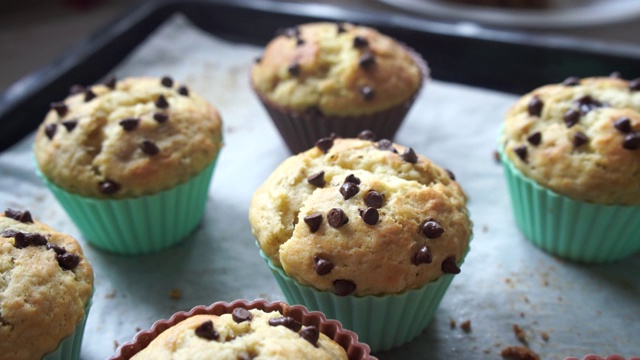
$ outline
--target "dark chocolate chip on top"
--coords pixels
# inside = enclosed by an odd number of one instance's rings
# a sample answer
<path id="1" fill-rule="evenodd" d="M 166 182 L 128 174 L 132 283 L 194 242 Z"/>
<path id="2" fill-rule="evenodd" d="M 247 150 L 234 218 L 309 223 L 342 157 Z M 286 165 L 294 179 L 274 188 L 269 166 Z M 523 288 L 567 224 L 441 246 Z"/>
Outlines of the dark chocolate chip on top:
<path id="1" fill-rule="evenodd" d="M 630 81 L 629 82 L 629 89 L 633 91 L 639 91 L 640 89 L 640 78 L 637 78 Z"/>
<path id="2" fill-rule="evenodd" d="M 572 109 L 568 109 L 563 116 L 563 120 L 568 129 L 569 128 L 570 128 L 579 122 L 581 115 L 579 111 Z"/>
<path id="3" fill-rule="evenodd" d="M 268 322 L 270 326 L 284 326 L 289 329 L 295 332 L 297 332 L 301 329 L 302 325 L 302 324 L 293 318 L 286 316 L 282 316 L 284 317 L 274 318 L 269 318 Z"/>
<path id="4" fill-rule="evenodd" d="M 514 149 L 513 149 L 516 154 L 522 161 L 526 162 L 527 160 L 528 149 L 527 149 L 526 145 L 522 145 L 520 146 L 514 147 Z"/>
<path id="5" fill-rule="evenodd" d="M 361 180 L 353 174 L 350 174 L 345 178 L 344 183 L 353 183 L 357 185 L 361 184 Z"/>
<path id="6" fill-rule="evenodd" d="M 119 124 L 125 131 L 129 131 L 133 130 L 138 127 L 140 120 L 136 118 L 130 117 L 132 118 L 126 118 L 120 121 L 119 120 Z"/>
<path id="7" fill-rule="evenodd" d="M 165 122 L 169 119 L 169 115 L 165 113 L 157 112 L 153 114 L 153 118 L 156 122 L 160 123 L 164 123 Z"/>
<path id="8" fill-rule="evenodd" d="M 369 225 L 375 225 L 378 223 L 379 219 L 379 213 L 377 209 L 372 207 L 368 207 L 368 208 L 364 210 L 361 214 L 361 217 L 364 222 Z"/>
<path id="9" fill-rule="evenodd" d="M 530 101 L 528 105 L 528 113 L 533 116 L 537 116 L 539 117 L 541 115 L 544 104 L 542 100 L 537 96 L 533 96 Z"/>
<path id="10" fill-rule="evenodd" d="M 252 317 L 251 313 L 246 309 L 244 308 L 234 308 L 232 312 L 232 316 L 233 320 L 237 323 L 241 323 L 247 321 L 251 321 Z"/>
<path id="11" fill-rule="evenodd" d="M 65 270 L 71 270 L 75 269 L 78 265 L 80 261 L 80 257 L 77 255 L 72 253 L 66 252 L 65 253 L 56 255 L 56 260 L 57 260 L 60 267 Z"/>
<path id="12" fill-rule="evenodd" d="M 368 46 L 369 44 L 368 40 L 364 37 L 359 35 L 354 37 L 353 46 L 356 48 L 363 48 Z"/>
<path id="13" fill-rule="evenodd" d="M 187 86 L 181 85 L 177 90 L 179 94 L 185 96 L 189 96 L 189 90 Z"/>
<path id="14" fill-rule="evenodd" d="M 23 211 L 19 211 L 8 208 L 7 208 L 4 213 L 6 217 L 11 218 L 17 221 L 24 223 L 33 223 L 33 220 L 31 215 L 29 211 L 27 210 Z"/>
<path id="15" fill-rule="evenodd" d="M 390 151 L 394 153 L 397 153 L 397 151 L 390 140 L 386 139 L 382 139 L 378 141 L 377 146 L 377 147 L 379 150 Z"/>
<path id="16" fill-rule="evenodd" d="M 374 55 L 370 53 L 366 53 L 362 55 L 361 55 L 358 62 L 360 67 L 364 69 L 369 69 L 375 65 L 376 64 L 376 60 Z"/>
<path id="17" fill-rule="evenodd" d="M 365 196 L 364 201 L 367 206 L 375 208 L 381 208 L 383 204 L 384 200 L 384 195 L 379 192 L 374 190 L 370 190 Z"/>
<path id="18" fill-rule="evenodd" d="M 422 223 L 419 228 L 419 232 L 428 238 L 431 239 L 439 238 L 445 231 L 439 222 L 433 219 L 429 218 Z"/>
<path id="19" fill-rule="evenodd" d="M 580 147 L 581 146 L 589 142 L 589 139 L 584 133 L 580 132 L 575 132 L 573 138 L 573 144 L 574 148 Z"/>
<path id="20" fill-rule="evenodd" d="M 537 131 L 539 132 L 535 132 L 527 137 L 527 141 L 532 145 L 537 146 L 541 143 L 542 137 L 542 136 L 541 132 Z"/>
<path id="21" fill-rule="evenodd" d="M 57 125 L 55 124 L 47 124 L 44 128 L 44 132 L 48 139 L 51 140 L 52 140 L 55 135 L 57 131 Z"/>
<path id="22" fill-rule="evenodd" d="M 68 110 L 68 106 L 63 102 L 54 102 L 50 104 L 50 108 L 54 110 L 55 110 L 59 117 L 63 117 L 67 114 Z"/>
<path id="23" fill-rule="evenodd" d="M 585 95 L 576 100 L 575 102 L 581 114 L 584 115 L 593 110 L 602 107 L 606 106 L 605 104 L 595 99 L 589 95 Z"/>
<path id="24" fill-rule="evenodd" d="M 352 197 L 358 193 L 359 191 L 359 187 L 355 183 L 347 182 L 341 186 L 339 191 L 344 196 L 342 197 L 346 200 Z"/>
<path id="25" fill-rule="evenodd" d="M 299 63 L 295 62 L 295 63 L 290 64 L 287 69 L 289 74 L 292 76 L 299 76 L 300 74 L 301 67 Z"/>
<path id="26" fill-rule="evenodd" d="M 85 102 L 88 102 L 92 100 L 98 96 L 90 89 L 86 89 L 84 93 L 85 96 L 84 99 Z"/>
<path id="27" fill-rule="evenodd" d="M 161 85 L 165 87 L 170 88 L 173 86 L 173 82 L 174 83 L 172 78 L 168 76 L 165 76 L 161 78 Z"/>
<path id="28" fill-rule="evenodd" d="M 334 228 L 338 228 L 348 223 L 349 220 L 347 216 L 342 209 L 338 208 L 332 208 L 327 215 L 327 219 L 330 226 Z"/>
<path id="29" fill-rule="evenodd" d="M 313 266 L 314 270 L 318 275 L 322 276 L 327 274 L 331 272 L 331 271 L 334 267 L 334 264 L 330 261 L 319 256 L 315 255 L 314 255 L 313 259 L 314 263 Z"/>
<path id="30" fill-rule="evenodd" d="M 110 180 L 106 180 L 99 183 L 99 188 L 100 192 L 104 194 L 109 195 L 113 194 L 119 191 L 121 187 L 117 182 Z"/>
<path id="31" fill-rule="evenodd" d="M 329 137 L 325 137 L 318 140 L 315 145 L 324 153 L 328 153 L 326 152 L 332 147 L 334 142 L 333 138 Z"/>
<path id="32" fill-rule="evenodd" d="M 57 255 L 61 255 L 66 253 L 66 249 L 63 247 L 61 247 L 51 243 L 47 243 L 46 245 L 46 249 L 49 250 L 53 250 Z"/>
<path id="33" fill-rule="evenodd" d="M 85 88 L 84 86 L 77 84 L 75 84 L 71 86 L 69 90 L 69 95 L 73 95 L 77 94 L 82 93 L 84 92 Z"/>
<path id="34" fill-rule="evenodd" d="M 450 256 L 446 258 L 442 262 L 441 266 L 441 270 L 445 273 L 454 274 L 458 274 L 460 273 L 460 269 L 457 264 L 454 256 Z"/>
<path id="35" fill-rule="evenodd" d="M 340 34 L 346 32 L 345 25 L 346 24 L 342 22 L 338 22 L 337 24 L 336 22 L 337 33 Z"/>
<path id="36" fill-rule="evenodd" d="M 317 187 L 322 188 L 326 185 L 326 180 L 325 182 L 324 175 L 325 175 L 324 171 L 320 171 L 307 177 L 307 179 L 308 183 L 312 185 Z"/>
<path id="37" fill-rule="evenodd" d="M 19 249 L 25 248 L 29 246 L 45 246 L 48 242 L 45 236 L 37 233 L 29 233 L 15 232 L 14 237 L 14 246 Z"/>
<path id="38" fill-rule="evenodd" d="M 574 76 L 570 76 L 564 80 L 562 84 L 565 86 L 576 86 L 580 84 L 580 80 L 579 78 Z"/>
<path id="39" fill-rule="evenodd" d="M 160 151 L 159 147 L 153 142 L 148 140 L 144 140 L 141 144 L 140 147 L 143 153 L 144 153 L 151 156 L 158 154 Z"/>
<path id="40" fill-rule="evenodd" d="M 169 107 L 169 104 L 167 100 L 163 94 L 159 95 L 155 102 L 155 106 L 158 108 L 163 109 L 165 109 Z"/>
<path id="41" fill-rule="evenodd" d="M 344 279 L 340 279 L 333 281 L 334 288 L 336 291 L 337 295 L 342 296 L 346 296 L 352 294 L 356 289 L 356 285 L 353 281 Z"/>
<path id="42" fill-rule="evenodd" d="M 317 343 L 319 339 L 319 333 L 320 335 L 318 328 L 314 326 L 310 326 L 303 329 L 299 332 L 299 335 L 313 345 L 317 347 Z"/>
<path id="43" fill-rule="evenodd" d="M 615 128 L 622 133 L 626 134 L 632 131 L 631 120 L 627 117 L 622 117 L 615 120 L 614 125 Z"/>
<path id="44" fill-rule="evenodd" d="M 296 39 L 296 45 L 297 47 L 301 46 L 305 44 L 305 40 L 299 37 L 297 38 Z"/>
<path id="45" fill-rule="evenodd" d="M 374 89 L 370 86 L 365 86 L 367 85 L 360 87 L 360 93 L 364 100 L 372 100 L 375 94 L 375 93 Z"/>
<path id="46" fill-rule="evenodd" d="M 309 228 L 310 232 L 312 233 L 316 232 L 319 228 L 321 224 L 322 220 L 322 214 L 320 213 L 314 213 L 304 217 L 303 219 Z"/>
<path id="47" fill-rule="evenodd" d="M 414 255 L 412 259 L 412 263 L 415 265 L 426 264 L 430 264 L 432 261 L 432 256 L 427 246 L 423 244 Z"/>
<path id="48" fill-rule="evenodd" d="M 67 130 L 69 132 L 71 132 L 77 125 L 78 121 L 75 119 L 71 119 L 69 120 L 63 121 L 62 124 Z"/>
<path id="49" fill-rule="evenodd" d="M 403 160 L 405 160 L 405 161 L 413 164 L 417 163 L 418 158 L 415 152 L 411 147 L 407 147 L 402 155 Z"/>
<path id="50" fill-rule="evenodd" d="M 117 80 L 115 76 L 113 75 L 109 75 L 111 76 L 107 77 L 104 83 L 104 85 L 113 90 L 114 89 L 116 88 Z"/>
<path id="51" fill-rule="evenodd" d="M 216 340 L 219 338 L 219 334 L 215 331 L 212 320 L 208 320 L 199 325 L 195 330 L 195 332 L 196 336 L 209 340 Z"/>
<path id="52" fill-rule="evenodd" d="M 357 136 L 359 139 L 371 141 L 375 141 L 376 137 L 375 133 L 373 131 L 369 130 L 362 130 Z"/>
<path id="53" fill-rule="evenodd" d="M 455 181 L 456 179 L 455 175 L 452 171 L 448 169 L 444 169 L 447 173 L 450 179 Z"/>
<path id="54" fill-rule="evenodd" d="M 629 150 L 635 150 L 640 148 L 640 133 L 637 133 L 633 132 L 631 133 L 625 134 L 622 144 L 623 148 Z"/>

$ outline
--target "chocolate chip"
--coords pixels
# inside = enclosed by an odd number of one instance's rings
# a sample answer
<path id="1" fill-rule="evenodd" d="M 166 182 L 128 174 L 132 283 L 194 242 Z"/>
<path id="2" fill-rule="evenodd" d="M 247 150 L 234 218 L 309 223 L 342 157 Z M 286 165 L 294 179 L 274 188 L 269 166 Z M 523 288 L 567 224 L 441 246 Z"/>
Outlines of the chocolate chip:
<path id="1" fill-rule="evenodd" d="M 455 175 L 454 174 L 451 170 L 447 169 L 444 169 L 447 173 L 449 175 L 450 179 L 455 181 L 456 179 Z"/>
<path id="2" fill-rule="evenodd" d="M 80 259 L 78 255 L 71 253 L 66 252 L 66 253 L 59 255 L 56 256 L 56 258 L 60 267 L 66 270 L 72 270 L 76 268 L 80 261 Z"/>
<path id="3" fill-rule="evenodd" d="M 130 131 L 138 127 L 139 123 L 140 120 L 136 118 L 126 118 L 120 121 L 119 120 L 119 125 L 122 126 L 125 131 Z"/>
<path id="4" fill-rule="evenodd" d="M 54 250 L 54 251 L 57 255 L 61 255 L 66 253 L 66 249 L 63 247 L 58 246 L 54 244 L 48 243 L 46 245 L 46 249 L 49 250 Z"/>
<path id="5" fill-rule="evenodd" d="M 369 225 L 375 225 L 378 223 L 379 219 L 379 214 L 377 209 L 372 207 L 368 207 L 366 210 L 365 209 L 361 215 L 361 216 L 364 222 Z"/>
<path id="6" fill-rule="evenodd" d="M 622 145 L 624 149 L 631 150 L 635 150 L 639 148 L 640 148 L 640 133 L 630 133 L 625 135 Z"/>
<path id="7" fill-rule="evenodd" d="M 63 102 L 54 102 L 50 104 L 50 108 L 54 110 L 55 110 L 59 117 L 63 117 L 67 114 L 68 110 L 68 106 Z"/>
<path id="8" fill-rule="evenodd" d="M 333 280 L 333 284 L 337 294 L 340 296 L 344 296 L 348 295 L 352 293 L 356 290 L 356 285 L 353 281 L 343 279 L 339 279 L 334 281 Z"/>
<path id="9" fill-rule="evenodd" d="M 298 37 L 300 34 L 300 32 L 298 28 L 296 27 L 293 27 L 289 28 L 285 28 L 279 29 L 275 32 L 277 36 L 282 35 L 288 37 Z"/>
<path id="10" fill-rule="evenodd" d="M 33 223 L 33 220 L 31 215 L 29 211 L 27 209 L 23 212 L 7 208 L 5 211 L 5 216 L 7 217 L 23 223 Z"/>
<path id="11" fill-rule="evenodd" d="M 454 256 L 450 256 L 446 258 L 445 258 L 441 265 L 441 271 L 442 269 L 443 273 L 458 274 L 460 273 L 460 268 L 457 266 L 456 261 Z"/>
<path id="12" fill-rule="evenodd" d="M 384 198 L 383 194 L 374 190 L 370 190 L 365 196 L 364 200 L 365 204 L 369 207 L 376 208 L 381 208 L 383 204 Z"/>
<path id="13" fill-rule="evenodd" d="M 340 23 L 336 23 L 337 31 L 338 34 L 346 32 L 345 25 L 345 23 L 339 22 Z"/>
<path id="14" fill-rule="evenodd" d="M 157 112 L 155 114 L 154 112 L 153 118 L 156 122 L 161 123 L 162 123 L 166 122 L 169 118 L 168 114 Z"/>
<path id="15" fill-rule="evenodd" d="M 562 84 L 565 86 L 576 86 L 580 84 L 580 79 L 577 77 L 572 76 L 565 79 Z"/>
<path id="16" fill-rule="evenodd" d="M 116 78 L 114 75 L 111 75 L 105 80 L 104 85 L 113 90 L 114 89 L 116 88 L 117 79 Z"/>
<path id="17" fill-rule="evenodd" d="M 183 85 L 179 87 L 177 91 L 178 91 L 179 94 L 185 96 L 189 96 L 189 89 L 185 86 Z"/>
<path id="18" fill-rule="evenodd" d="M 629 81 L 629 86 L 630 90 L 636 91 L 640 90 L 640 78 L 636 78 L 636 79 Z"/>
<path id="19" fill-rule="evenodd" d="M 394 153 L 397 153 L 397 151 L 390 140 L 386 139 L 382 139 L 378 141 L 377 146 L 379 150 L 388 151 L 390 151 Z"/>
<path id="20" fill-rule="evenodd" d="M 375 92 L 373 88 L 369 86 L 364 86 L 360 87 L 360 92 L 364 100 L 368 100 L 366 101 L 373 99 Z"/>
<path id="21" fill-rule="evenodd" d="M 301 46 L 305 44 L 305 40 L 301 38 L 296 38 L 296 47 L 297 47 Z"/>
<path id="22" fill-rule="evenodd" d="M 541 113 L 543 108 L 544 104 L 537 96 L 533 96 L 535 97 L 532 97 L 528 105 L 528 113 L 533 116 L 540 116 Z"/>
<path id="23" fill-rule="evenodd" d="M 358 178 L 353 174 L 350 174 L 345 178 L 344 183 L 353 183 L 357 185 L 361 184 L 361 180 Z"/>
<path id="24" fill-rule="evenodd" d="M 412 263 L 415 265 L 426 264 L 430 264 L 432 261 L 432 257 L 427 245 L 422 245 L 415 254 L 412 259 Z"/>
<path id="25" fill-rule="evenodd" d="M 77 120 L 75 119 L 70 119 L 72 120 L 67 120 L 62 122 L 62 125 L 66 128 L 68 132 L 71 132 L 77 125 Z"/>
<path id="26" fill-rule="evenodd" d="M 315 145 L 324 153 L 328 153 L 326 152 L 332 147 L 334 142 L 333 138 L 329 137 L 325 137 L 318 140 Z"/>
<path id="27" fill-rule="evenodd" d="M 254 61 L 256 64 L 260 64 L 262 60 L 262 58 L 260 55 L 258 58 L 257 56 L 254 60 Z"/>
<path id="28" fill-rule="evenodd" d="M 541 131 L 540 133 L 539 131 L 532 134 L 527 137 L 527 141 L 532 145 L 536 146 L 540 144 L 542 139 Z"/>
<path id="29" fill-rule="evenodd" d="M 614 71 L 609 74 L 610 79 L 611 78 L 621 78 L 621 73 L 618 71 Z"/>
<path id="30" fill-rule="evenodd" d="M 631 122 L 629 118 L 627 117 L 621 117 L 623 118 L 618 118 L 614 123 L 614 127 L 619 131 L 622 133 L 630 133 L 632 130 Z"/>
<path id="31" fill-rule="evenodd" d="M 211 320 L 207 320 L 200 325 L 195 329 L 195 333 L 198 337 L 203 338 L 209 340 L 216 340 L 219 338 L 219 334 L 214 330 L 213 323 Z"/>
<path id="32" fill-rule="evenodd" d="M 167 100 L 163 94 L 159 95 L 155 102 L 155 106 L 162 109 L 165 109 L 169 107 L 169 104 Z"/>
<path id="33" fill-rule="evenodd" d="M 327 274 L 330 273 L 334 266 L 334 264 L 330 261 L 315 255 L 313 259 L 314 260 L 314 264 L 313 266 L 314 270 L 318 275 L 322 276 Z"/>
<path id="34" fill-rule="evenodd" d="M 300 74 L 300 70 L 301 68 L 299 63 L 293 63 L 289 65 L 287 70 L 291 76 L 297 76 Z"/>
<path id="35" fill-rule="evenodd" d="M 513 149 L 516 154 L 522 161 L 526 162 L 527 160 L 528 149 L 527 149 L 526 145 L 520 145 L 522 146 L 518 146 Z"/>
<path id="36" fill-rule="evenodd" d="M 14 238 L 18 232 L 14 231 L 16 230 L 7 229 L 0 233 L 0 237 L 5 238 Z"/>
<path id="37" fill-rule="evenodd" d="M 414 164 L 416 163 L 418 159 L 417 156 L 414 151 L 411 147 L 407 147 L 409 148 L 405 148 L 405 150 L 403 154 L 402 155 L 403 160 L 404 160 L 407 162 Z"/>
<path id="38" fill-rule="evenodd" d="M 376 136 L 374 132 L 370 130 L 362 130 L 357 136 L 359 139 L 371 141 L 375 141 Z"/>
<path id="39" fill-rule="evenodd" d="M 140 148 L 141 148 L 142 152 L 148 155 L 152 156 L 158 154 L 160 150 L 157 145 L 153 142 L 148 140 L 144 140 L 141 144 Z"/>
<path id="40" fill-rule="evenodd" d="M 233 320 L 237 323 L 241 323 L 245 321 L 249 321 L 253 318 L 252 317 L 251 313 L 246 309 L 242 308 L 234 308 L 232 312 L 232 316 Z"/>
<path id="41" fill-rule="evenodd" d="M 77 84 L 75 84 L 71 86 L 69 90 L 69 95 L 73 95 L 78 94 L 84 92 L 85 88 L 84 86 Z"/>
<path id="42" fill-rule="evenodd" d="M 348 218 L 342 209 L 336 208 L 332 208 L 329 212 L 327 216 L 327 219 L 330 226 L 334 228 L 338 228 L 348 223 L 349 219 Z M 350 184 L 357 187 L 355 184 L 350 183 L 346 183 L 346 184 Z"/>
<path id="43" fill-rule="evenodd" d="M 419 228 L 419 231 L 429 239 L 434 239 L 439 237 L 443 234 L 445 230 L 440 224 L 440 223 L 433 219 L 429 218 L 422 223 Z"/>
<path id="44" fill-rule="evenodd" d="M 597 108 L 599 108 L 605 106 L 603 103 L 595 99 L 588 95 L 585 95 L 575 101 L 582 116 L 593 110 Z"/>
<path id="45" fill-rule="evenodd" d="M 310 175 L 307 179 L 308 183 L 317 187 L 322 188 L 326 185 L 326 180 L 325 182 L 324 175 L 325 175 L 324 171 L 320 171 L 320 172 Z"/>
<path id="46" fill-rule="evenodd" d="M 165 76 L 161 78 L 161 82 L 162 86 L 169 88 L 170 88 L 173 86 L 173 82 L 174 83 L 172 78 L 168 76 Z"/>
<path id="47" fill-rule="evenodd" d="M 569 128 L 570 128 L 576 124 L 577 124 L 580 119 L 581 113 L 573 109 L 568 109 L 563 116 L 563 120 L 568 129 Z"/>
<path id="48" fill-rule="evenodd" d="M 16 232 L 14 236 L 14 247 L 18 249 L 22 249 L 27 247 L 30 245 L 24 233 L 20 232 Z"/>
<path id="49" fill-rule="evenodd" d="M 47 124 L 44 129 L 45 134 L 49 140 L 52 140 L 56 133 L 57 129 L 57 125 L 55 124 Z"/>
<path id="50" fill-rule="evenodd" d="M 99 183 L 99 188 L 100 192 L 104 194 L 109 195 L 113 194 L 120 190 L 120 185 L 117 183 L 113 181 L 109 180 L 106 180 Z"/>
<path id="51" fill-rule="evenodd" d="M 359 57 L 359 66 L 364 69 L 368 69 L 372 67 L 376 63 L 375 56 L 370 53 L 366 53 Z"/>
<path id="52" fill-rule="evenodd" d="M 362 36 L 356 36 L 355 38 L 354 36 L 353 46 L 356 48 L 363 48 L 369 46 L 369 43 L 367 39 Z"/>
<path id="53" fill-rule="evenodd" d="M 580 132 L 575 132 L 573 138 L 573 144 L 574 148 L 576 148 L 589 142 L 589 139 L 584 133 Z"/>
<path id="54" fill-rule="evenodd" d="M 320 213 L 313 213 L 303 218 L 304 222 L 308 225 L 309 228 L 311 233 L 312 233 L 316 232 L 319 228 L 321 224 L 322 220 L 322 214 Z"/>
<path id="55" fill-rule="evenodd" d="M 88 102 L 95 98 L 96 98 L 96 94 L 90 89 L 86 89 L 84 93 L 85 96 L 84 99 L 85 102 Z"/>
<path id="56" fill-rule="evenodd" d="M 302 325 L 302 324 L 293 318 L 292 317 L 284 316 L 286 317 L 273 318 L 269 319 L 268 322 L 270 326 L 283 326 L 295 332 L 297 332 L 301 329 Z"/>
<path id="57" fill-rule="evenodd" d="M 28 240 L 31 245 L 36 246 L 45 246 L 48 242 L 45 236 L 42 235 L 37 233 L 28 233 L 30 234 L 25 234 L 25 236 Z"/>
<path id="58" fill-rule="evenodd" d="M 359 192 L 359 188 L 356 184 L 348 182 L 342 185 L 339 191 L 344 196 L 342 197 L 346 200 L 352 197 Z"/>
<path id="59" fill-rule="evenodd" d="M 299 332 L 299 335 L 313 345 L 317 347 L 317 343 L 319 338 L 319 333 L 320 335 L 318 328 L 314 326 L 309 326 Z"/>

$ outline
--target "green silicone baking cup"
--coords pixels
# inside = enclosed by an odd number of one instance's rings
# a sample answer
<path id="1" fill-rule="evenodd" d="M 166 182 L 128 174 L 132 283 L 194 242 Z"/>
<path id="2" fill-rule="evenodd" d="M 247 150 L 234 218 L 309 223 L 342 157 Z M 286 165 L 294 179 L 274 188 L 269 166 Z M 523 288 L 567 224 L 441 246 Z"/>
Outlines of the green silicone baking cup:
<path id="1" fill-rule="evenodd" d="M 273 264 L 271 260 L 260 249 L 260 254 L 272 271 L 287 300 L 291 304 L 302 304 L 310 310 L 320 311 L 330 318 L 340 321 L 345 329 L 349 329 L 357 334 L 360 341 L 368 344 L 373 352 L 388 350 L 406 343 L 418 336 L 430 323 L 442 299 L 454 276 L 450 274 L 446 274 L 418 289 L 409 290 L 402 293 L 379 296 L 339 296 L 331 292 L 321 291 L 310 286 L 302 285 L 296 280 L 286 275 L 282 269 Z"/>
<path id="2" fill-rule="evenodd" d="M 640 206 L 604 205 L 574 200 L 541 186 L 521 173 L 503 153 L 501 146 L 499 150 L 516 222 L 528 241 L 549 253 L 568 260 L 591 264 L 611 262 L 621 259 L 632 254 L 640 249 L 640 222 L 636 220 L 640 217 Z"/>
<path id="3" fill-rule="evenodd" d="M 203 217 L 211 179 L 217 158 L 197 175 L 188 181 L 172 188 L 155 194 L 127 199 L 100 199 L 90 198 L 67 192 L 51 182 L 39 173 L 41 177 L 73 221 L 87 241 L 96 247 L 112 253 L 127 255 L 148 253 L 169 247 L 182 241 L 195 230 Z"/>
<path id="4" fill-rule="evenodd" d="M 41 360 L 79 360 L 84 330 L 90 309 L 93 301 L 90 299 L 85 308 L 84 316 L 80 322 L 77 325 L 73 333 L 62 340 L 54 351 L 43 356 Z"/>

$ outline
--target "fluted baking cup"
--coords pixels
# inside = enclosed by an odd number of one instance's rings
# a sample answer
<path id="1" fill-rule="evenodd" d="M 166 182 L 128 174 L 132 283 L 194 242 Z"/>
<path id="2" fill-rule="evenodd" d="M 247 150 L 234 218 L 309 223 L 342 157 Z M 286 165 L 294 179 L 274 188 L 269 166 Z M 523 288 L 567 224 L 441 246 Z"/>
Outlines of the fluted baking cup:
<path id="1" fill-rule="evenodd" d="M 42 360 L 76 360 L 80 358 L 80 354 L 84 331 L 89 312 L 92 305 L 92 300 L 90 299 L 85 307 L 84 316 L 81 321 L 77 324 L 73 333 L 62 340 L 54 351 L 47 354 L 42 357 Z"/>
<path id="2" fill-rule="evenodd" d="M 295 111 L 281 106 L 266 98 L 254 88 L 254 90 L 291 152 L 295 154 L 305 151 L 314 146 L 318 139 L 334 135 L 346 138 L 355 138 L 362 130 L 371 130 L 380 139 L 387 139 L 392 140 L 429 76 L 429 70 L 425 61 L 420 55 L 411 49 L 406 48 L 422 72 L 422 80 L 417 90 L 409 99 L 393 107 L 365 115 L 349 116 L 326 115 L 316 111 Z"/>
<path id="3" fill-rule="evenodd" d="M 192 179 L 173 188 L 151 195 L 125 199 L 101 199 L 89 198 L 68 192 L 49 181 L 44 175 L 39 174 L 88 242 L 99 248 L 112 253 L 131 255 L 153 252 L 179 243 L 195 230 L 203 217 L 211 179 L 217 160 L 215 160 Z"/>
<path id="4" fill-rule="evenodd" d="M 278 267 L 260 250 L 260 254 L 271 269 L 288 302 L 294 304 L 302 304 L 312 310 L 319 310 L 329 317 L 337 319 L 346 328 L 356 332 L 361 340 L 369 345 L 372 352 L 387 350 L 401 345 L 410 341 L 420 334 L 430 323 L 443 297 L 453 278 L 453 274 L 446 274 L 420 288 L 406 291 L 398 294 L 390 294 L 382 296 L 339 296 L 331 292 L 323 291 L 301 284 Z"/>
<path id="5" fill-rule="evenodd" d="M 151 328 L 137 333 L 132 341 L 121 345 L 114 356 L 109 360 L 127 360 L 145 348 L 159 335 L 164 331 L 187 318 L 200 314 L 219 315 L 231 313 L 235 308 L 258 309 L 267 312 L 278 311 L 284 316 L 289 316 L 306 326 L 316 326 L 321 332 L 344 348 L 350 360 L 363 360 L 367 359 L 378 360 L 370 354 L 370 349 L 368 345 L 358 341 L 358 335 L 351 331 L 344 329 L 339 321 L 327 319 L 324 314 L 316 311 L 310 311 L 303 306 L 298 305 L 290 306 L 283 302 L 269 302 L 262 299 L 252 301 L 238 300 L 230 303 L 224 302 L 217 302 L 209 306 L 196 306 L 188 312 L 178 312 L 169 319 L 156 321 Z"/>
<path id="6" fill-rule="evenodd" d="M 509 190 L 516 223 L 528 241 L 549 253 L 568 260 L 593 264 L 616 261 L 632 254 L 640 249 L 640 212 L 640 206 L 604 205 L 575 200 L 557 193 L 538 184 L 521 173 L 504 154 L 502 148 L 499 148 L 500 156 Z"/>

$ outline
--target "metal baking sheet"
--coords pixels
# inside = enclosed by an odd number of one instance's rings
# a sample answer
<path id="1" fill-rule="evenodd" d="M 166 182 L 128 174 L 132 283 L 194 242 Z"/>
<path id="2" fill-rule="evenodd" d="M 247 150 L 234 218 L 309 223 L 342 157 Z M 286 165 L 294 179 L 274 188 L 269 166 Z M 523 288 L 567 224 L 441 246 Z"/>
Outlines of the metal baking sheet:
<path id="1" fill-rule="evenodd" d="M 501 168 L 494 159 L 497 135 L 504 113 L 517 97 L 508 94 L 432 80 L 427 84 L 397 135 L 396 142 L 410 146 L 453 172 L 469 197 L 468 205 L 475 225 L 472 247 L 460 274 L 454 280 L 431 325 L 414 341 L 396 349 L 376 354 L 381 359 L 498 359 L 504 346 L 524 345 L 515 335 L 513 328 L 516 324 L 524 331 L 526 344 L 544 359 L 563 359 L 568 356 L 582 357 L 586 354 L 640 356 L 640 255 L 611 265 L 587 266 L 565 262 L 544 253 L 525 241 L 515 225 Z M 132 257 L 111 255 L 93 248 L 84 241 L 78 231 L 35 174 L 32 152 L 33 133 L 0 155 L 0 204 L 6 207 L 31 210 L 36 218 L 78 238 L 94 268 L 96 289 L 83 343 L 82 359 L 104 359 L 113 354 L 117 345 L 130 340 L 139 329 L 148 329 L 155 320 L 167 318 L 177 311 L 222 300 L 265 298 L 269 300 L 285 300 L 266 265 L 259 256 L 248 222 L 248 208 L 252 194 L 276 166 L 289 155 L 279 135 L 249 87 L 248 71 L 255 58 L 261 54 L 261 47 L 225 41 L 198 29 L 181 16 L 174 16 L 158 29 L 112 72 L 118 77 L 171 75 L 176 80 L 187 84 L 217 107 L 223 116 L 225 141 L 210 189 L 205 218 L 197 232 L 181 245 L 149 255 Z M 471 331 L 464 331 L 460 325 L 468 319 Z"/>

